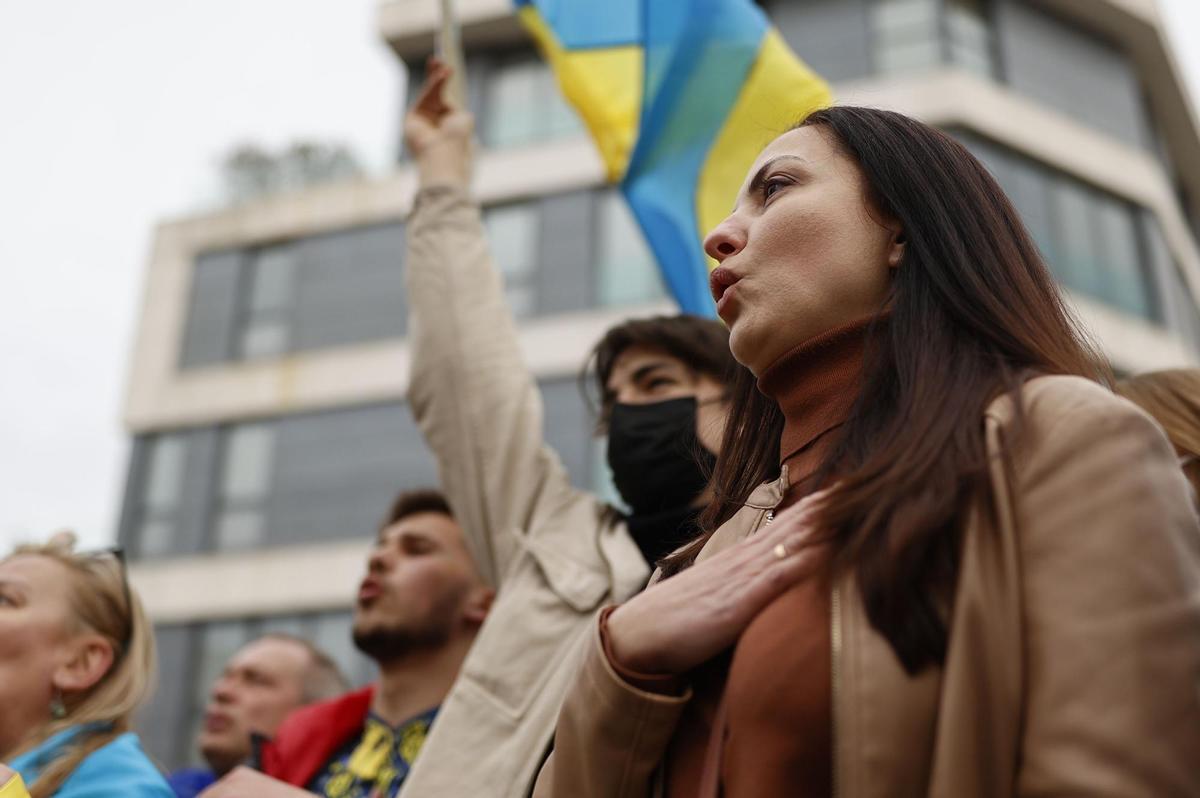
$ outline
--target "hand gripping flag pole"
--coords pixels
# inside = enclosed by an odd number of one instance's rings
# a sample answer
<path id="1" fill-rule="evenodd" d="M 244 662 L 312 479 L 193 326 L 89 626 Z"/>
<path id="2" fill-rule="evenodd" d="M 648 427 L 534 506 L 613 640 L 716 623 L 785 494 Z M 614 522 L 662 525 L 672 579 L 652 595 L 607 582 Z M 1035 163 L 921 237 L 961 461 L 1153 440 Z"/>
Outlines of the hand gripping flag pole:
<path id="1" fill-rule="evenodd" d="M 446 92 L 447 101 L 456 108 L 463 109 L 468 107 L 465 86 L 465 61 L 462 48 L 460 25 L 454 7 L 454 0 L 440 0 L 441 22 L 437 43 L 438 56 L 451 68 L 452 72 Z"/>

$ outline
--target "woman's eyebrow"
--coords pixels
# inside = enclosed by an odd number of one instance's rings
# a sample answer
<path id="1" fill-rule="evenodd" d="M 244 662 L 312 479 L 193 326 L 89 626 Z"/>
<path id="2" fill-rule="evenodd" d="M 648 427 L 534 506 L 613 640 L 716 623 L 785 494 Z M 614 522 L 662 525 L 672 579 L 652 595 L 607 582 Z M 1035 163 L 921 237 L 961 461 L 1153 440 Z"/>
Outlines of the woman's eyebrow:
<path id="1" fill-rule="evenodd" d="M 7 578 L 0 578 L 0 588 L 9 587 L 22 591 L 26 590 L 28 586 L 23 580 Z"/>

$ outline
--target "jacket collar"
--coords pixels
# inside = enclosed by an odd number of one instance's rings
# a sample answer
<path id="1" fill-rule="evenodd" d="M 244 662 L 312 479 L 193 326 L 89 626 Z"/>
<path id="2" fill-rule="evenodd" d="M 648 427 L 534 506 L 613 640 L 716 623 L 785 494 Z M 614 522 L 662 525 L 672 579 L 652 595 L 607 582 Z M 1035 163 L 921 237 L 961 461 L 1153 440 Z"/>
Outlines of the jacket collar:
<path id="1" fill-rule="evenodd" d="M 301 708 L 288 716 L 272 740 L 264 745 L 260 753 L 262 771 L 272 777 L 301 788 L 306 787 L 340 748 L 362 731 L 372 702 L 374 685 L 339 697 Z"/>
<path id="2" fill-rule="evenodd" d="M 745 502 L 745 506 L 760 510 L 768 510 L 776 508 L 783 499 L 788 486 L 788 466 L 783 464 L 778 478 L 771 482 L 763 483 L 753 490 Z"/>
<path id="3" fill-rule="evenodd" d="M 54 734 L 33 748 L 13 758 L 9 764 L 10 768 L 20 773 L 29 784 L 36 780 L 37 774 L 79 735 L 96 731 L 102 731 L 112 725 L 108 723 L 95 722 L 71 726 Z"/>

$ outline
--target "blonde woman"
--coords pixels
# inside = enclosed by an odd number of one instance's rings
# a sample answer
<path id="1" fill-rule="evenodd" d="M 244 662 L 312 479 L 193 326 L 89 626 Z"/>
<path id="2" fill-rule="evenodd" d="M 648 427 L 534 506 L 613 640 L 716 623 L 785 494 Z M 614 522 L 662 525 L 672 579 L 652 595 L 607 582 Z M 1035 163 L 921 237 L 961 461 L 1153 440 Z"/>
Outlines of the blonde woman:
<path id="1" fill-rule="evenodd" d="M 1185 474 L 1193 487 L 1194 498 L 1200 497 L 1200 369 L 1172 369 L 1142 374 L 1119 381 L 1116 386 L 1116 392 L 1138 405 L 1149 414 L 1162 426 L 1174 448 Z"/>
<path id="2" fill-rule="evenodd" d="M 49 545 L 21 547 L 0 563 L 0 727 L 0 760 L 18 773 L 33 798 L 172 798 L 168 785 L 142 750 L 136 736 L 129 732 L 133 714 L 147 694 L 155 667 L 154 640 L 139 601 L 129 588 L 120 552 L 74 553 L 72 539 L 59 537 Z M 24 798 L 20 787 L 13 794 Z"/>

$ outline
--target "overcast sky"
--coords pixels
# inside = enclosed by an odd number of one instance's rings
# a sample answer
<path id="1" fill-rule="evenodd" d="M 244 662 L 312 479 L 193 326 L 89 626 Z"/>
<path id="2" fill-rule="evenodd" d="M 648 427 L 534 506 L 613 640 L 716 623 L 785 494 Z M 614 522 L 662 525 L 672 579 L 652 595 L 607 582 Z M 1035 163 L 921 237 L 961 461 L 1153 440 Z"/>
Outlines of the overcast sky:
<path id="1" fill-rule="evenodd" d="M 375 32 L 375 0 L 0 0 L 0 528 L 0 553 L 15 541 L 41 537 L 58 528 L 74 528 L 89 546 L 111 541 L 119 508 L 128 448 L 119 413 L 154 222 L 208 207 L 216 199 L 217 163 L 231 143 L 252 140 L 274 148 L 297 138 L 337 139 L 349 143 L 375 173 L 386 169 L 394 154 L 400 111 L 401 69 Z M 1200 96 L 1200 1 L 1160 0 L 1199 108 Z"/>

